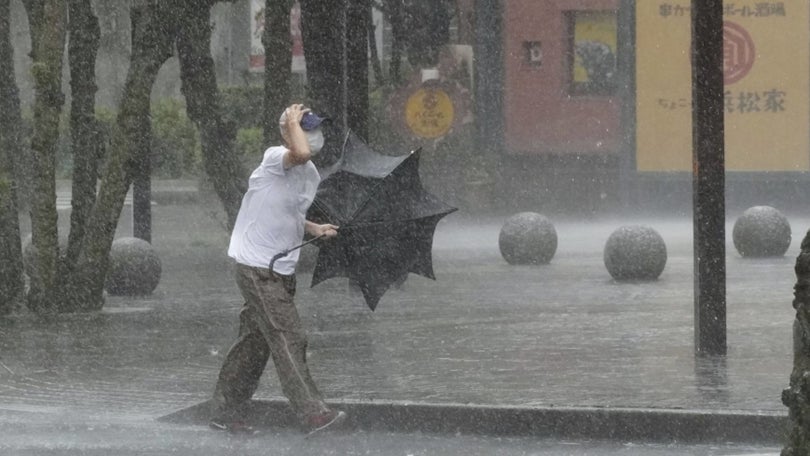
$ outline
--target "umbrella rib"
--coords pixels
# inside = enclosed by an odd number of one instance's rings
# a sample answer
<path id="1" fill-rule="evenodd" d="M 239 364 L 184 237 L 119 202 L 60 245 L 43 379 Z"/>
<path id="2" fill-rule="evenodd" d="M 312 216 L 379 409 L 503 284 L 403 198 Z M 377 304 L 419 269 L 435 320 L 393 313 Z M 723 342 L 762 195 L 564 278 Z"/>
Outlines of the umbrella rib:
<path id="1" fill-rule="evenodd" d="M 362 228 L 366 227 L 382 225 L 397 223 L 410 222 L 410 221 L 434 217 L 446 215 L 446 213 L 441 213 L 437 214 L 420 217 L 392 220 L 358 223 L 352 223 L 345 226 L 341 226 L 342 229 Z M 447 213 L 454 212 L 452 209 L 451 211 L 447 211 Z"/>
<path id="2" fill-rule="evenodd" d="M 371 200 L 371 195 L 375 194 L 377 189 L 380 187 L 387 176 L 386 177 L 380 178 L 378 182 L 372 187 L 372 191 L 369 192 L 369 196 L 358 209 L 355 210 L 348 218 L 348 220 L 354 220 L 358 213 L 360 212 L 368 205 Z M 392 173 L 407 160 L 403 160 L 400 164 L 395 167 L 388 175 Z M 410 152 L 409 156 L 413 154 L 415 152 Z"/>
<path id="3" fill-rule="evenodd" d="M 312 205 L 316 206 L 323 214 L 324 214 L 335 218 L 334 222 L 339 226 L 343 225 L 343 220 L 339 217 L 333 214 L 329 213 L 317 199 L 312 202 Z"/>

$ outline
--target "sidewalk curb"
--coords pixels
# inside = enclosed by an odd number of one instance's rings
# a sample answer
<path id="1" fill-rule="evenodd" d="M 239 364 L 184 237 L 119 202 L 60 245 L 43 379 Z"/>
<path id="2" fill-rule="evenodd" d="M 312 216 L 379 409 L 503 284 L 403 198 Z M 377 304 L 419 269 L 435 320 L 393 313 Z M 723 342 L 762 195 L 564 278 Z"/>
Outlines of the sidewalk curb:
<path id="1" fill-rule="evenodd" d="M 479 434 L 491 436 L 523 436 L 604 440 L 698 443 L 723 442 L 781 444 L 787 434 L 789 421 L 786 413 L 713 410 L 593 407 L 513 407 L 395 402 L 333 402 L 333 406 L 348 412 L 347 426 L 355 429 L 409 432 Z M 286 401 L 274 400 L 253 401 L 245 407 L 244 418 L 249 422 L 260 427 L 293 426 L 295 422 Z M 161 422 L 207 424 L 211 406 L 209 402 L 204 402 L 159 418 Z"/>
<path id="2" fill-rule="evenodd" d="M 185 179 L 163 180 L 157 179 L 151 181 L 150 190 L 150 200 L 157 204 L 162 205 L 192 204 L 200 202 L 204 197 L 203 193 L 206 191 L 214 191 L 200 189 L 199 183 L 195 180 Z M 66 202 L 68 208 L 71 199 L 72 181 L 62 179 L 56 181 L 56 189 L 57 197 Z M 128 188 L 127 199 L 131 201 L 132 193 L 132 188 Z"/>

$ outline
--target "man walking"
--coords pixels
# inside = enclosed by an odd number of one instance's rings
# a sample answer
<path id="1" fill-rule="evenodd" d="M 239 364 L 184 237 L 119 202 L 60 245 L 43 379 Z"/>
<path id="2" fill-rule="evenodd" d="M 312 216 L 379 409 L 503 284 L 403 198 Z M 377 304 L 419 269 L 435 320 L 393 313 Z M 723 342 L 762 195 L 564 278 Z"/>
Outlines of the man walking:
<path id="1" fill-rule="evenodd" d="M 323 147 L 322 119 L 298 103 L 286 108 L 279 121 L 284 145 L 271 147 L 265 151 L 260 165 L 253 171 L 232 232 L 228 253 L 236 262 L 236 281 L 246 302 L 241 310 L 239 337 L 228 353 L 221 369 L 213 397 L 214 412 L 211 428 L 233 432 L 254 432 L 240 420 L 240 407 L 247 403 L 256 390 L 267 362 L 272 355 L 283 392 L 305 429 L 311 433 L 336 425 L 345 419 L 346 413 L 328 408 L 310 375 L 306 360 L 307 341 L 294 301 L 296 282 L 294 273 L 300 250 L 295 250 L 275 261 L 272 271 L 268 268 L 273 257 L 300 244 L 306 233 L 327 238 L 336 236 L 338 227 L 330 224 L 315 224 L 305 219 L 306 212 L 313 201 L 320 179 L 317 169 L 309 159 Z"/>

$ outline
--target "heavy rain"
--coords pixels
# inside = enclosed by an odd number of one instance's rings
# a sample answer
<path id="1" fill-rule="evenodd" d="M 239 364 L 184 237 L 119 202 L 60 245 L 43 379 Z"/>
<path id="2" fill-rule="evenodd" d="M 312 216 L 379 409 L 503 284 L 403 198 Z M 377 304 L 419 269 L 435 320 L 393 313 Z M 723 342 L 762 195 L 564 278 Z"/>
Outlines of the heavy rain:
<path id="1" fill-rule="evenodd" d="M 653 0 L 286 0 L 182 1 L 0 0 L 0 454 L 7 455 L 703 455 L 801 455 L 810 452 L 808 408 L 810 240 L 802 239 L 810 226 L 810 4 L 799 2 Z"/>

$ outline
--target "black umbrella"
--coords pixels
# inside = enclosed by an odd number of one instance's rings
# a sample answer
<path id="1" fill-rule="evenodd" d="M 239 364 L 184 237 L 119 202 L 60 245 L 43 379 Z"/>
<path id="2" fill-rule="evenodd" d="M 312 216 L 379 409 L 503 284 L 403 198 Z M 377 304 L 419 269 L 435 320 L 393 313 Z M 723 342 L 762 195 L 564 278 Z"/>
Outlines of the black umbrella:
<path id="1" fill-rule="evenodd" d="M 350 131 L 346 137 L 342 153 L 337 162 L 321 172 L 322 180 L 307 218 L 318 223 L 330 223 L 339 226 L 339 236 L 321 244 L 312 280 L 312 286 L 333 277 L 346 277 L 358 284 L 370 309 L 374 310 L 385 291 L 407 273 L 416 273 L 435 280 L 432 264 L 432 244 L 434 231 L 439 220 L 457 209 L 445 204 L 424 189 L 419 177 L 419 150 L 404 156 L 387 156 L 372 150 Z"/>

